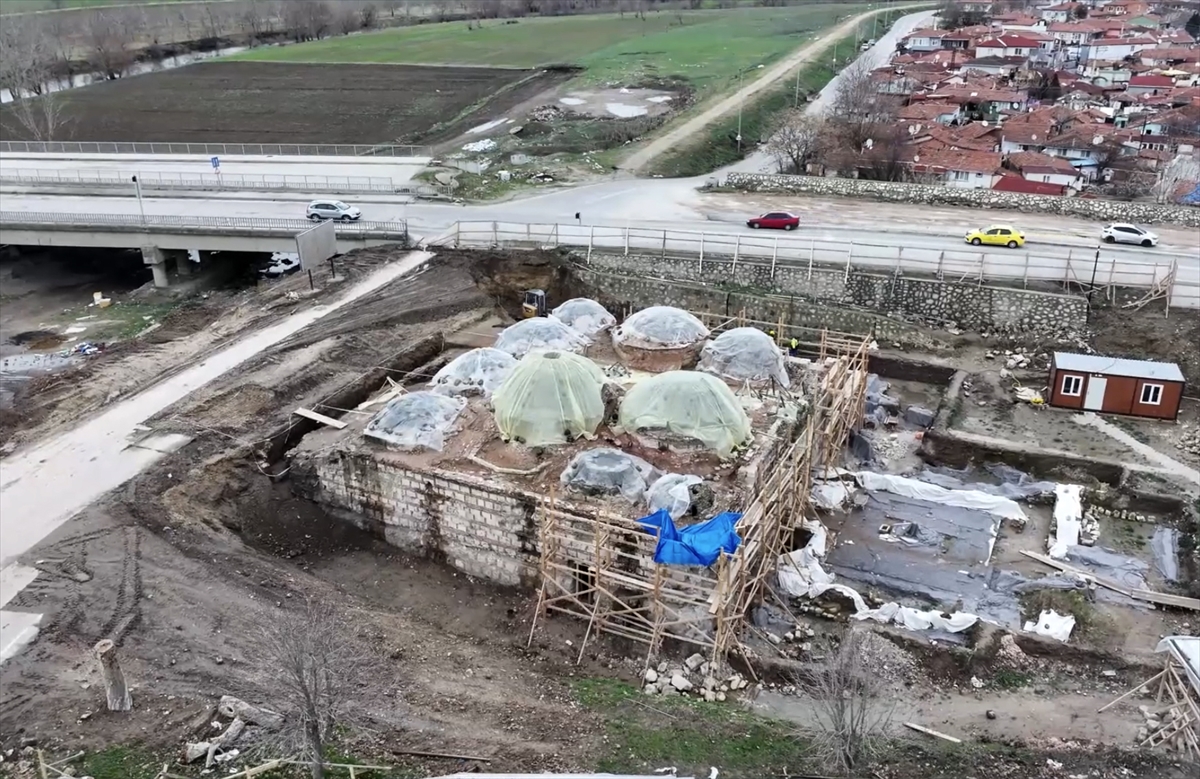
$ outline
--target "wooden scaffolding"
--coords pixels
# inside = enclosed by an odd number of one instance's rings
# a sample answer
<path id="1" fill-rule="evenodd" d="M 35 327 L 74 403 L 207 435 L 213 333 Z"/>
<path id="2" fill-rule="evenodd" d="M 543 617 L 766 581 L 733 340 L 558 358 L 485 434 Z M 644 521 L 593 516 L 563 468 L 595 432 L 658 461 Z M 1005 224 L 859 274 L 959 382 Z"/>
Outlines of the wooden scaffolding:
<path id="1" fill-rule="evenodd" d="M 1147 712 L 1148 722 L 1147 734 L 1140 742 L 1140 746 L 1156 747 L 1164 745 L 1185 753 L 1190 760 L 1200 760 L 1200 639 L 1192 637 L 1171 637 L 1160 642 L 1159 651 L 1166 653 L 1164 669 L 1098 710 L 1102 712 L 1140 691 L 1154 691 L 1156 705 Z"/>
<path id="2" fill-rule="evenodd" d="M 819 348 L 818 377 L 803 417 L 798 420 L 795 437 L 774 460 L 761 462 L 756 489 L 735 528 L 742 542 L 734 555 L 723 555 L 708 569 L 661 565 L 652 560 L 657 541 L 632 518 L 596 513 L 585 515 L 559 508 L 552 494 L 539 508 L 539 594 L 529 641 L 533 639 L 540 619 L 549 611 L 571 615 L 588 623 L 578 654 L 581 660 L 589 639 L 601 632 L 647 644 L 647 663 L 666 640 L 675 640 L 710 651 L 713 668 L 721 668 L 729 651 L 739 646 L 749 614 L 771 588 L 778 559 L 792 548 L 793 540 L 808 511 L 813 470 L 828 467 L 845 443 L 847 435 L 861 425 L 866 389 L 869 340 L 822 333 L 811 342 Z"/>

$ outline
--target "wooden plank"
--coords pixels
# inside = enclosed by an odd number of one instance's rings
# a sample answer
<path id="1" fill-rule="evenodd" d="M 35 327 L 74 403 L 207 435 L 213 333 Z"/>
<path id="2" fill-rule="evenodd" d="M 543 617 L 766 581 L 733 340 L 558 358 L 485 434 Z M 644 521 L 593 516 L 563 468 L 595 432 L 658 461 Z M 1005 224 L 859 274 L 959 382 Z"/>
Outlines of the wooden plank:
<path id="1" fill-rule="evenodd" d="M 327 416 L 303 407 L 299 407 L 293 412 L 295 414 L 339 430 L 347 427 L 347 423 Z"/>
<path id="2" fill-rule="evenodd" d="M 914 723 L 904 722 L 904 726 L 916 731 L 953 743 L 958 744 L 962 743 L 961 739 L 943 733 Z"/>
<path id="3" fill-rule="evenodd" d="M 1089 581 L 1132 598 L 1133 594 L 1131 590 L 1108 580 L 1045 555 L 1027 550 L 1021 550 L 1021 554 L 1028 557 L 1065 572 L 1075 574 Z"/>
<path id="4" fill-rule="evenodd" d="M 1200 599 L 1191 598 L 1142 589 L 1135 589 L 1130 592 L 1133 598 L 1158 604 L 1194 610 L 1200 610 Z"/>

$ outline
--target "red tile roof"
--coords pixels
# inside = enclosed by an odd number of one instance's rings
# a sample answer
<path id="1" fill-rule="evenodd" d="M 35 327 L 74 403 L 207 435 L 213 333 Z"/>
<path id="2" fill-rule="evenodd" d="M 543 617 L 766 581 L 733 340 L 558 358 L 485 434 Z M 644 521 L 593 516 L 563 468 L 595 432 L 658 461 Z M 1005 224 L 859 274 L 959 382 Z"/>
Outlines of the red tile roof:
<path id="1" fill-rule="evenodd" d="M 1174 79 L 1165 76 L 1157 75 L 1139 75 L 1130 77 L 1129 86 L 1134 87 L 1169 88 L 1174 87 L 1175 83 Z"/>
<path id="2" fill-rule="evenodd" d="M 993 152 L 945 150 L 927 152 L 919 147 L 907 161 L 916 169 L 975 172 L 992 174 L 1000 167 L 1001 154 Z"/>
<path id="3" fill-rule="evenodd" d="M 1066 187 L 1049 183 L 1030 181 L 1018 176 L 1002 176 L 992 187 L 992 191 L 1010 192 L 1027 194 L 1061 196 L 1065 194 Z"/>
<path id="4" fill-rule="evenodd" d="M 1031 173 L 1043 173 L 1063 175 L 1076 175 L 1076 171 L 1071 164 L 1061 157 L 1055 157 L 1037 152 L 1019 152 L 1008 155 L 1009 164 L 1024 174 Z"/>
<path id="5" fill-rule="evenodd" d="M 975 48 L 1038 48 L 1038 41 L 1025 37 L 1013 35 L 1002 35 L 994 38 L 979 42 Z"/>

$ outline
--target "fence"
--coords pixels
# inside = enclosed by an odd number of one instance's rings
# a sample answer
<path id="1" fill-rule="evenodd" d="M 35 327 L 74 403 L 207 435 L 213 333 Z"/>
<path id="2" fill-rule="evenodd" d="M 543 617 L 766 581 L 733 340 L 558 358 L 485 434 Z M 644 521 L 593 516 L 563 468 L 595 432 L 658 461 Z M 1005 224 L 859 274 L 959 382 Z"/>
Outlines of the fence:
<path id="1" fill-rule="evenodd" d="M 26 212 L 0 211 L 0 227 L 19 228 L 53 227 L 57 226 L 80 230 L 102 230 L 115 227 L 121 231 L 135 230 L 149 233 L 173 231 L 255 233 L 294 235 L 312 227 L 312 222 L 304 219 L 262 218 L 253 217 L 143 216 L 128 214 L 84 214 L 53 212 Z M 335 222 L 335 229 L 338 235 L 353 237 L 407 238 L 407 226 L 405 221 L 361 221 L 357 222 Z"/>
<path id="2" fill-rule="evenodd" d="M 438 193 L 438 188 L 421 184 L 396 185 L 390 177 L 336 177 L 307 175 L 167 173 L 144 174 L 137 171 L 138 182 L 143 189 L 199 191 L 212 190 L 245 191 L 298 191 L 326 194 L 380 193 L 417 195 Z M 132 192 L 135 188 L 130 175 L 118 174 L 108 171 L 55 171 L 17 169 L 0 171 L 0 185 L 78 187 L 119 189 Z"/>
<path id="3" fill-rule="evenodd" d="M 23 154 L 113 154 L 227 156 L 308 156 L 431 157 L 431 147 L 409 145 L 303 144 L 209 143 L 146 142 L 18 141 L 0 141 L 0 153 Z"/>
<path id="4" fill-rule="evenodd" d="M 759 234 L 737 234 L 566 224 L 536 224 L 481 221 L 462 221 L 431 243 L 471 246 L 528 245 L 573 247 L 585 250 L 589 262 L 594 251 L 696 259 L 702 272 L 705 263 L 769 265 L 772 279 L 777 266 L 817 268 L 843 268 L 847 274 L 854 269 L 878 272 L 923 274 L 953 281 L 997 282 L 1027 285 L 1055 283 L 1065 286 L 1161 289 L 1169 306 L 1200 309 L 1200 254 L 1185 259 L 1180 273 L 1175 258 L 1152 262 L 1128 259 L 1109 249 L 1060 248 L 1052 255 L 1049 248 L 1029 251 L 1000 249 L 994 251 L 912 248 L 865 240 L 841 241 L 785 236 L 770 237 Z"/>

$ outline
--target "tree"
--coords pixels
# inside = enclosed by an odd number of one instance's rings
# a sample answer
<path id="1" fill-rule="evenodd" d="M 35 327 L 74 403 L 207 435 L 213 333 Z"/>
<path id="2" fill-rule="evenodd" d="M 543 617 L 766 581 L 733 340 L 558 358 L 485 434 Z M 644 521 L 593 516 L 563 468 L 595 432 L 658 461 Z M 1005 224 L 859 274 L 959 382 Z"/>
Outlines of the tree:
<path id="1" fill-rule="evenodd" d="M 799 109 L 794 109 L 787 112 L 780 126 L 767 142 L 766 149 L 775 161 L 780 173 L 794 173 L 803 174 L 808 163 L 817 152 L 825 126 L 820 118 L 810 115 Z"/>
<path id="2" fill-rule="evenodd" d="M 1200 182 L 1200 161 L 1194 156 L 1177 155 L 1174 159 L 1167 163 L 1158 174 L 1153 189 L 1156 202 L 1162 204 L 1172 202 L 1176 190 L 1185 183 L 1190 184 Z"/>
<path id="3" fill-rule="evenodd" d="M 838 86 L 827 110 L 828 120 L 837 126 L 846 145 L 855 150 L 861 149 L 867 140 L 879 134 L 878 126 L 891 123 L 895 118 L 895 102 L 888 96 L 880 94 L 868 63 L 859 59 L 840 72 Z"/>
<path id="4" fill-rule="evenodd" d="M 860 769 L 879 753 L 891 722 L 894 706 L 884 699 L 882 686 L 875 670 L 864 667 L 861 650 L 862 631 L 851 631 L 846 634 L 838 651 L 828 660 L 811 671 L 808 678 L 800 681 L 799 686 L 806 697 L 811 699 L 815 732 L 812 741 L 818 757 L 826 770 L 847 775 Z"/>
<path id="5" fill-rule="evenodd" d="M 0 87 L 8 89 L 13 99 L 5 113 L 10 125 L 7 130 L 15 135 L 23 136 L 35 141 L 49 141 L 61 138 L 69 123 L 65 110 L 66 98 L 64 93 L 53 89 L 58 48 L 55 43 L 36 22 L 6 23 L 0 25 Z"/>
<path id="6" fill-rule="evenodd" d="M 134 27 L 130 27 L 118 14 L 119 8 L 110 11 L 100 10 L 91 14 L 85 25 L 85 35 L 89 51 L 89 61 L 93 68 L 109 81 L 123 77 L 135 59 L 130 49 Z"/>
<path id="7" fill-rule="evenodd" d="M 1082 20 L 1088 17 L 1089 10 L 1087 6 L 1080 4 L 1075 7 L 1073 12 L 1074 18 Z"/>
<path id="8" fill-rule="evenodd" d="M 1185 31 L 1194 39 L 1200 39 L 1200 11 L 1198 11 L 1193 13 L 1184 26 Z"/>
<path id="9" fill-rule="evenodd" d="M 254 641 L 256 653 L 272 681 L 269 706 L 283 716 L 282 725 L 272 736 L 270 747 L 284 754 L 301 753 L 310 766 L 312 779 L 324 779 L 324 755 L 335 726 L 346 723 L 353 690 L 366 682 L 370 660 L 354 642 L 354 626 L 328 603 L 309 598 L 300 611 L 273 615 L 264 621 Z"/>

